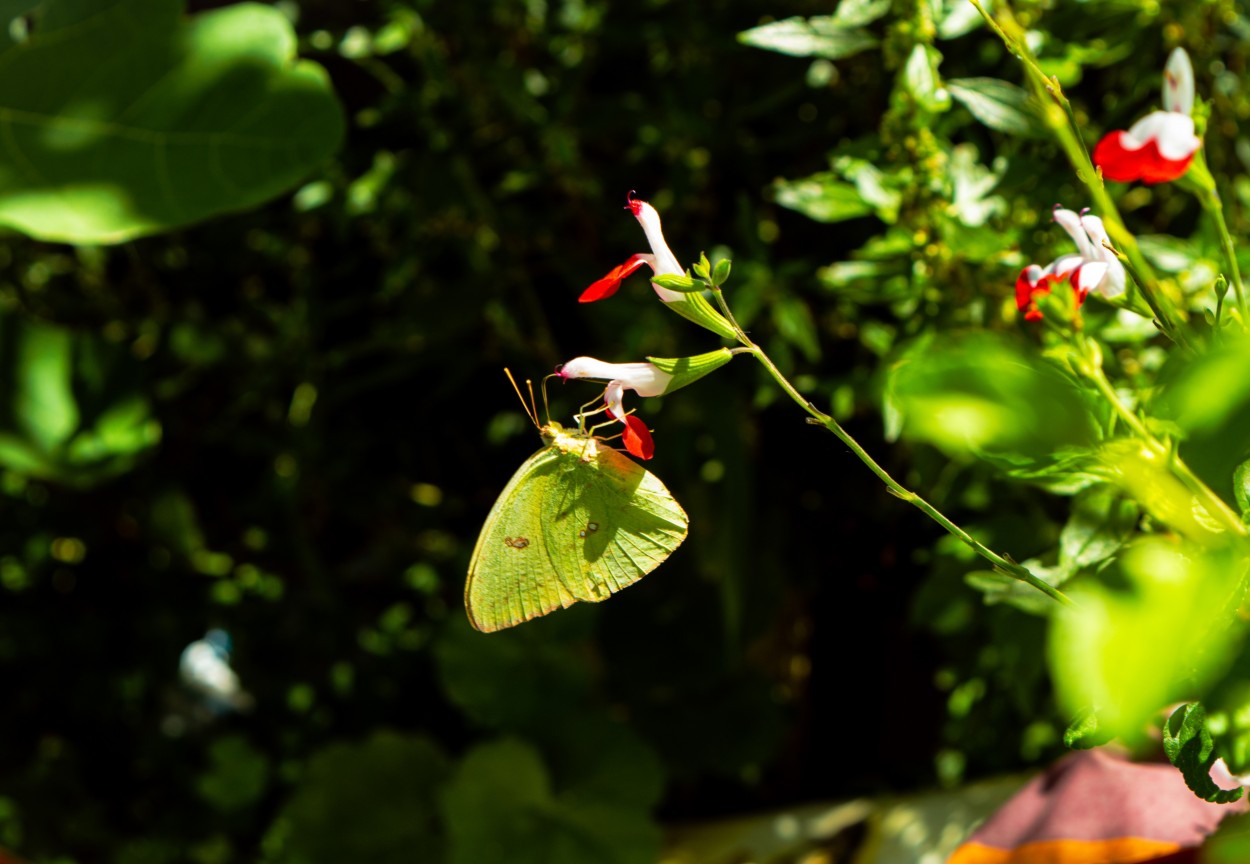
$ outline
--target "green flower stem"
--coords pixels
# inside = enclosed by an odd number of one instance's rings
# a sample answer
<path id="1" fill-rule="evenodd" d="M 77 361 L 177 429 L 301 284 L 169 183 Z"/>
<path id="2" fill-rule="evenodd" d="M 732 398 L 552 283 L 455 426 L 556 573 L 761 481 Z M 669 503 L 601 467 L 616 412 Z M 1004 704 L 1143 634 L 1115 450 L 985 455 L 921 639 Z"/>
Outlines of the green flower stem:
<path id="1" fill-rule="evenodd" d="M 847 446 L 886 486 L 890 493 L 919 509 L 983 558 L 992 563 L 997 571 L 1028 584 L 1060 603 L 1071 606 L 1072 602 L 1065 594 L 1036 576 L 1024 566 L 991 550 L 939 511 L 920 495 L 906 488 L 896 480 L 831 416 L 819 410 L 797 390 L 780 371 L 760 346 L 753 342 L 736 322 L 720 290 L 716 289 L 714 293 L 723 312 L 735 328 L 743 349 L 734 349 L 735 353 L 750 353 L 760 362 L 784 392 L 810 416 L 810 423 L 823 426 Z"/>
<path id="2" fill-rule="evenodd" d="M 1243 539 L 1250 537 L 1250 532 L 1237 513 L 1193 472 L 1168 445 L 1154 436 L 1138 416 L 1125 405 L 1107 377 L 1102 366 L 1101 349 L 1091 340 L 1079 337 L 1081 362 L 1075 364 L 1077 371 L 1103 395 L 1115 413 L 1137 437 L 1158 454 L 1167 458 L 1172 471 L 1213 518 L 1217 519 L 1236 537 Z"/>
<path id="3" fill-rule="evenodd" d="M 1095 168 L 1080 132 L 1073 109 L 1056 78 L 1045 75 L 1028 48 L 1019 25 L 1015 20 L 1006 0 L 996 0 L 1000 14 L 1006 23 L 1001 23 L 985 9 L 980 0 L 970 0 L 1012 54 L 1021 60 L 1029 83 L 1042 108 L 1042 119 L 1056 137 L 1079 178 L 1086 186 L 1110 234 L 1132 264 L 1140 279 L 1138 285 L 1147 303 L 1155 314 L 1164 333 L 1176 343 L 1185 344 L 1184 319 L 1169 295 L 1163 289 L 1133 236 L 1126 227 L 1113 200 L 1107 191 L 1100 172 Z"/>
<path id="4" fill-rule="evenodd" d="M 1216 226 L 1222 250 L 1228 270 L 1228 276 L 1232 282 L 1243 329 L 1250 327 L 1250 316 L 1247 312 L 1246 300 L 1234 243 L 1226 223 L 1221 199 L 1214 179 L 1206 163 L 1203 151 L 1201 147 L 1197 152 L 1189 170 L 1185 176 L 1185 183 L 1196 196 L 1204 210 L 1210 215 Z"/>

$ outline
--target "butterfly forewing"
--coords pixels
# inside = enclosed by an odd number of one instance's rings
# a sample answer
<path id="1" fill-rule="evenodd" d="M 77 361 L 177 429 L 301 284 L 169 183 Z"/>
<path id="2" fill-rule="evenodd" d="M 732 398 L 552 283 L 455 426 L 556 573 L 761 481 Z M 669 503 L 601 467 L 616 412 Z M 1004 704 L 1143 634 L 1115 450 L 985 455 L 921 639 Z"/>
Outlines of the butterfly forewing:
<path id="1" fill-rule="evenodd" d="M 489 632 L 512 626 L 575 602 L 557 581 L 543 575 L 550 572 L 550 555 L 542 528 L 541 503 L 544 492 L 560 468 L 560 453 L 555 447 L 547 447 L 531 456 L 518 470 L 500 495 L 487 518 L 473 553 L 465 589 L 465 606 L 471 622 L 476 629 Z"/>
<path id="2" fill-rule="evenodd" d="M 543 431 L 552 444 L 532 456 L 513 477 L 488 516 L 470 565 L 465 597 L 469 619 L 478 630 L 492 631 L 515 625 L 577 601 L 598 602 L 638 580 L 664 561 L 686 537 L 687 515 L 657 477 L 595 439 L 549 427 Z"/>

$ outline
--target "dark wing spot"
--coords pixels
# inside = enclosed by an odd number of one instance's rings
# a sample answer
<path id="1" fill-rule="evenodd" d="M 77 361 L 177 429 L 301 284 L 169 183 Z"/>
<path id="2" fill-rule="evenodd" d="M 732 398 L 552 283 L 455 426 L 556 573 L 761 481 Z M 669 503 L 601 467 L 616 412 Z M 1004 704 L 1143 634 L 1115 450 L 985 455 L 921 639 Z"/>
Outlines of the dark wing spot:
<path id="1" fill-rule="evenodd" d="M 594 521 L 589 521 L 586 526 L 586 533 L 593 533 L 599 530 L 599 523 Z"/>
<path id="2" fill-rule="evenodd" d="M 518 550 L 526 548 L 528 546 L 530 541 L 526 538 L 518 536 L 519 537 L 505 537 L 504 541 L 504 545 Z"/>

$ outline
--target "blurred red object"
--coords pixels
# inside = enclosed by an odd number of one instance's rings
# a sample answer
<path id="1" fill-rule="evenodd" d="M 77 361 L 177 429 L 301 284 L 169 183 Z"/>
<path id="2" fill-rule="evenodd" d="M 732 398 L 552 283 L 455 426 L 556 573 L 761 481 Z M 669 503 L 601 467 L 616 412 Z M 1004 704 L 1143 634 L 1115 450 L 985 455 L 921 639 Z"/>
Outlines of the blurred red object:
<path id="1" fill-rule="evenodd" d="M 1201 800 L 1187 788 L 1179 772 L 1169 764 L 1133 762 L 1105 750 L 1089 750 L 1069 755 L 1027 784 L 988 819 L 950 858 L 947 864 L 1143 864 L 1147 862 L 1174 864 L 1198 861 L 1197 850 L 1225 816 L 1247 811 L 1246 799 L 1222 806 Z"/>

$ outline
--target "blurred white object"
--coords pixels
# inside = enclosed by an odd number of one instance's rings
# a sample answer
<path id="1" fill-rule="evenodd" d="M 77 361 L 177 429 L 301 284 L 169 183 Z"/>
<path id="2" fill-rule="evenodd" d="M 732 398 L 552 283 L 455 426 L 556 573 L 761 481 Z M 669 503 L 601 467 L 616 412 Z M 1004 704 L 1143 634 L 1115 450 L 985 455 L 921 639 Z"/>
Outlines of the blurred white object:
<path id="1" fill-rule="evenodd" d="M 253 705 L 253 699 L 242 687 L 239 677 L 229 664 L 232 641 L 227 631 L 215 628 L 208 631 L 204 638 L 192 642 L 183 650 L 180 660 L 180 675 L 185 684 L 204 699 L 206 706 L 217 715 L 231 711 L 246 711 Z"/>

